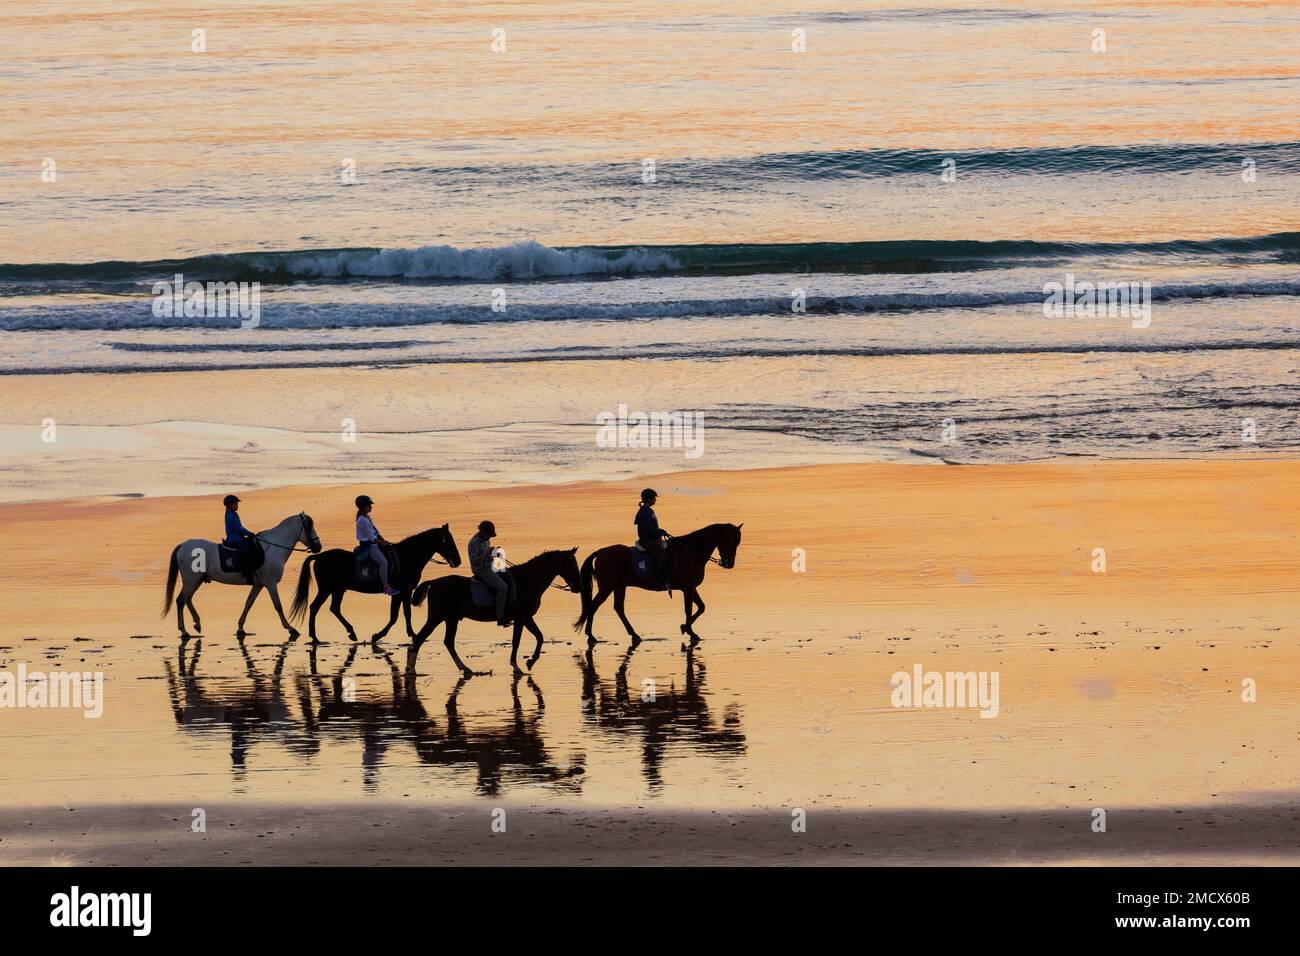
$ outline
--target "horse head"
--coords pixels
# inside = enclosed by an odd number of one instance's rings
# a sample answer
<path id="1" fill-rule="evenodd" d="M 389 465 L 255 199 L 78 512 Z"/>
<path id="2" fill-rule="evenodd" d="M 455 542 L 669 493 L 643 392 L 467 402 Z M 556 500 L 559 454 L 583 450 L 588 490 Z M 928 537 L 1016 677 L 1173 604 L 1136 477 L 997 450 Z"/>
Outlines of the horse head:
<path id="1" fill-rule="evenodd" d="M 555 552 L 560 558 L 560 565 L 558 573 L 568 588 L 575 593 L 581 594 L 581 578 L 576 555 L 577 547 L 566 551 Z"/>
<path id="2" fill-rule="evenodd" d="M 435 552 L 442 556 L 452 568 L 458 568 L 462 563 L 459 551 L 454 538 L 449 529 L 449 524 L 445 523 L 440 529 L 442 533 L 439 541 L 435 548 Z"/>
<path id="3" fill-rule="evenodd" d="M 736 554 L 741 541 L 741 532 L 743 522 L 739 525 L 726 524 L 720 525 L 721 533 L 718 543 L 719 557 L 719 564 L 726 569 L 735 568 Z"/>
<path id="4" fill-rule="evenodd" d="M 319 554 L 322 549 L 322 544 L 315 530 L 313 518 L 305 512 L 300 512 L 300 532 L 297 540 L 309 548 L 313 554 Z"/>

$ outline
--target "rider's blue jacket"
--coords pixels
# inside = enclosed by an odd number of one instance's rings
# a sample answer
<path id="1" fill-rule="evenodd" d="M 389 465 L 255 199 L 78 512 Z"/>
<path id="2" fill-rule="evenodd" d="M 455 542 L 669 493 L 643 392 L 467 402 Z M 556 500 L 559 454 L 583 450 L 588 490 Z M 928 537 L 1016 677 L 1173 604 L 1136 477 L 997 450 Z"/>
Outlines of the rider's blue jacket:
<path id="1" fill-rule="evenodd" d="M 244 528 L 237 512 L 227 510 L 225 517 L 225 545 L 235 547 L 242 547 L 245 542 L 255 537 Z"/>
<path id="2" fill-rule="evenodd" d="M 634 522 L 638 530 L 638 538 L 643 541 L 656 542 L 662 538 L 664 533 L 659 527 L 655 513 L 650 506 L 642 504 L 637 512 Z"/>

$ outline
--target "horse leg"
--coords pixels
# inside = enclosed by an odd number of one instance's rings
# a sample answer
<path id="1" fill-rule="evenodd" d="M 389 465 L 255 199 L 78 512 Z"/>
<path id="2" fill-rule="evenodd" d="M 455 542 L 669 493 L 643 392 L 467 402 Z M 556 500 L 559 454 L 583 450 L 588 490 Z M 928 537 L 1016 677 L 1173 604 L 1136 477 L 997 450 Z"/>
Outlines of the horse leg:
<path id="1" fill-rule="evenodd" d="M 391 598 L 390 607 L 390 618 L 387 624 L 379 631 L 372 636 L 372 641 L 379 641 L 386 635 L 396 621 L 398 616 L 399 603 L 402 598 L 396 595 Z M 408 612 L 408 631 L 409 629 L 409 610 Z"/>
<path id="2" fill-rule="evenodd" d="M 531 671 L 541 655 L 544 639 L 543 634 L 537 625 L 533 617 L 529 617 L 523 624 L 535 638 L 537 643 L 533 654 L 527 662 L 528 668 Z"/>
<path id="3" fill-rule="evenodd" d="M 259 583 L 254 583 L 251 588 L 242 613 L 238 621 L 236 636 L 242 638 L 246 636 L 244 628 L 247 617 L 256 599 L 259 595 L 263 586 Z"/>
<path id="4" fill-rule="evenodd" d="M 411 592 L 406 590 L 401 596 L 402 606 L 404 614 L 408 638 L 414 638 L 416 633 L 412 625 L 412 615 Z"/>
<path id="5" fill-rule="evenodd" d="M 290 640 L 296 639 L 299 635 L 299 633 L 285 616 L 278 592 L 278 587 L 276 583 L 265 585 L 274 607 L 281 621 L 283 627 L 288 631 Z"/>
<path id="6" fill-rule="evenodd" d="M 469 670 L 469 665 L 460 659 L 460 654 L 456 653 L 456 628 L 460 627 L 460 619 L 453 614 L 446 620 L 447 636 L 442 638 L 442 642 L 455 665 L 459 667 L 461 676 L 465 678 L 471 678 L 485 674 L 491 674 L 491 671 L 479 671 Z"/>
<path id="7" fill-rule="evenodd" d="M 181 590 L 176 601 L 176 606 L 178 629 L 183 640 L 187 640 L 191 635 L 187 633 L 184 617 L 184 608 L 190 602 L 192 594 L 197 588 L 197 583 L 192 590 L 187 582 L 183 582 Z M 191 614 L 194 614 L 191 604 Z"/>
<path id="8" fill-rule="evenodd" d="M 591 608 L 591 612 L 587 619 L 586 630 L 589 645 L 594 645 L 597 641 L 592 630 L 595 614 L 599 608 L 611 594 L 611 590 L 601 585 L 597 593 L 592 602 Z"/>
<path id="9" fill-rule="evenodd" d="M 191 595 L 191 599 L 186 602 L 193 621 L 196 633 L 202 634 L 201 624 L 199 616 L 192 602 L 192 593 Z M 198 586 L 196 585 L 196 592 Z"/>
<path id="10" fill-rule="evenodd" d="M 445 631 L 444 644 L 454 663 L 465 677 L 474 676 L 474 672 L 465 664 L 458 654 L 455 647 L 455 638 L 458 627 L 459 619 L 455 617 L 449 617 L 445 622 Z"/>
<path id="11" fill-rule="evenodd" d="M 517 657 L 522 631 L 524 626 L 522 621 L 517 618 L 513 625 L 513 632 L 512 649 L 510 661 L 516 679 L 526 673 L 517 663 Z"/>
<path id="12" fill-rule="evenodd" d="M 346 630 L 350 640 L 355 641 L 357 640 L 355 632 L 351 625 L 341 613 L 341 603 L 345 592 L 341 591 L 337 591 L 331 597 L 330 610 L 338 620 L 342 623 Z"/>
<path id="13" fill-rule="evenodd" d="M 313 643 L 318 643 L 316 632 L 316 617 L 319 610 L 323 605 L 329 596 L 327 591 L 320 589 L 318 584 L 318 594 L 316 599 L 312 603 L 310 607 L 309 624 L 309 635 Z"/>
<path id="14" fill-rule="evenodd" d="M 626 591 L 626 587 L 619 587 L 614 593 L 614 607 L 616 612 L 632 639 L 632 647 L 640 643 L 641 639 L 630 623 L 625 613 L 624 608 Z"/>
<path id="15" fill-rule="evenodd" d="M 693 622 L 699 618 L 705 610 L 705 606 L 696 589 L 683 590 L 685 613 L 685 622 L 681 627 L 681 633 L 690 635 L 693 644 L 699 642 L 700 638 L 692 629 Z M 692 613 L 692 603 L 698 605 L 698 610 Z"/>

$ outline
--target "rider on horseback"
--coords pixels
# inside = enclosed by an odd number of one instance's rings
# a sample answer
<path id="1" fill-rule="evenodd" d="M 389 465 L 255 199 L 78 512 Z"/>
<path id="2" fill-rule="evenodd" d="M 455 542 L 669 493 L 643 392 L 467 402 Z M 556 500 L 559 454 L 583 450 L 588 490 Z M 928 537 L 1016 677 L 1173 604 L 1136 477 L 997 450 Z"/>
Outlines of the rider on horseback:
<path id="1" fill-rule="evenodd" d="M 494 552 L 490 541 L 496 534 L 495 525 L 489 520 L 480 521 L 477 533 L 468 541 L 468 553 L 473 576 L 494 591 L 497 622 L 501 627 L 510 626 L 513 622 L 506 616 L 506 604 L 510 588 L 508 583 L 493 568 Z"/>
<path id="2" fill-rule="evenodd" d="M 360 546 L 358 550 L 361 557 L 376 562 L 384 595 L 394 596 L 400 593 L 388 584 L 388 563 L 381 546 L 387 546 L 388 542 L 384 539 L 369 516 L 373 506 L 373 501 L 369 496 L 361 495 L 354 500 L 357 508 L 356 533 Z"/>
<path id="3" fill-rule="evenodd" d="M 656 560 L 656 573 L 662 586 L 668 588 L 672 559 L 672 555 L 665 546 L 663 539 L 672 535 L 660 528 L 653 507 L 657 500 L 657 491 L 648 487 L 641 492 L 641 502 L 634 521 L 638 531 L 638 544 Z"/>
<path id="4" fill-rule="evenodd" d="M 256 536 L 243 527 L 242 522 L 237 513 L 240 499 L 232 493 L 224 498 L 223 503 L 226 509 L 225 520 L 225 534 L 224 545 L 240 552 L 246 580 L 251 586 L 254 572 L 250 570 L 252 543 Z"/>

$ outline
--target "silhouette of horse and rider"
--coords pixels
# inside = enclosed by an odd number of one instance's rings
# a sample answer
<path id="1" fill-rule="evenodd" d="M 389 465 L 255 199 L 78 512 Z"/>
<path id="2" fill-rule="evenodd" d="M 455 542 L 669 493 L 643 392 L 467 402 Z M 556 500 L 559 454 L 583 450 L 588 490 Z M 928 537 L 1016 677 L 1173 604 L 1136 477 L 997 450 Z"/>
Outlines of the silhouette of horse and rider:
<path id="1" fill-rule="evenodd" d="M 289 620 L 301 620 L 311 606 L 307 625 L 312 643 L 318 643 L 316 617 L 325 602 L 354 642 L 357 634 L 340 608 L 346 591 L 384 595 L 390 598 L 390 620 L 371 640 L 381 641 L 403 611 L 410 647 L 407 671 L 413 671 L 420 647 L 439 624 L 444 625 L 444 646 L 464 677 L 475 675 L 456 652 L 455 639 L 461 620 L 490 621 L 514 629 L 510 665 L 517 676 L 525 673 L 517 658 L 523 629 L 537 640 L 526 666 L 531 670 L 541 655 L 544 636 L 535 619 L 545 592 L 552 586 L 580 594 L 582 611 L 573 629 L 586 631 L 589 646 L 598 642 L 593 632 L 594 617 L 607 598 L 614 596 L 614 608 L 636 647 L 641 638 L 625 615 L 625 595 L 629 586 L 652 591 L 682 591 L 685 617 L 680 629 L 693 646 L 701 640 L 692 627 L 706 609 L 698 591 L 709 562 L 734 569 L 742 525 L 717 523 L 676 538 L 660 528 L 654 508 L 659 496 L 652 488 L 643 490 L 634 522 L 639 533 L 636 546 L 612 545 L 590 554 L 579 568 L 575 549 L 546 551 L 509 569 L 492 542 L 497 532 L 492 521 L 482 521 L 468 545 L 472 576 L 450 575 L 419 582 L 428 563 L 440 559 L 452 568 L 460 567 L 461 557 L 448 524 L 438 525 L 391 544 L 381 535 L 373 518 L 374 501 L 365 494 L 355 498 L 357 549 L 323 551 L 312 518 L 304 512 L 290 516 L 268 531 L 249 533 L 238 516 L 239 498 L 226 496 L 225 539 L 221 544 L 194 538 L 176 545 L 169 559 L 164 614 L 169 611 L 178 578 L 182 587 L 176 599 L 177 621 L 182 640 L 189 639 L 183 612 L 188 607 L 196 633 L 202 630 L 192 597 L 203 583 L 248 584 L 251 589 L 236 631 L 242 640 L 247 616 L 259 592 L 265 588 L 291 640 L 300 635 Z M 302 564 L 289 618 L 283 610 L 277 590 L 289 555 L 301 545 L 311 553 Z M 428 604 L 426 624 L 417 632 L 413 627 L 411 607 Z M 312 578 L 317 584 L 317 596 L 309 602 Z"/>

